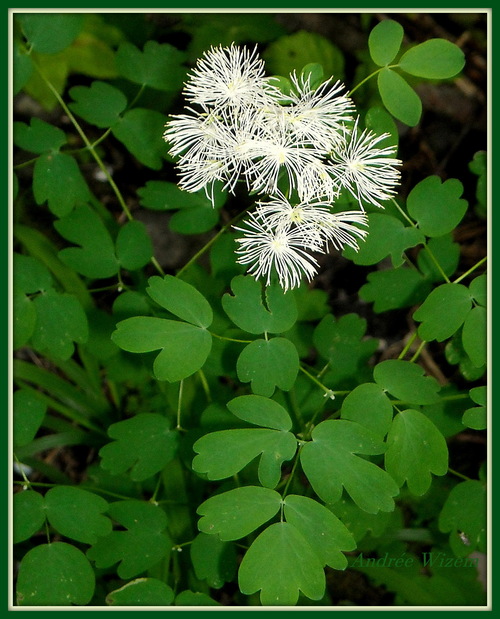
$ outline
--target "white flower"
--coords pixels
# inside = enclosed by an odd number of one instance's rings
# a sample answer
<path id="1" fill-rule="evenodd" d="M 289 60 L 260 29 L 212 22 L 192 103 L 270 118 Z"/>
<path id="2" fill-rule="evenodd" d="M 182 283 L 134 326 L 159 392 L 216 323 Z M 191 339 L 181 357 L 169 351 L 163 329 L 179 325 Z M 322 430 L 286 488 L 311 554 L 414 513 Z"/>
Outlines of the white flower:
<path id="1" fill-rule="evenodd" d="M 269 82 L 265 76 L 264 61 L 257 56 L 257 46 L 251 52 L 245 47 L 241 48 L 233 44 L 229 47 L 211 47 L 197 63 L 185 85 L 184 93 L 187 100 L 201 105 L 219 107 L 226 104 L 236 106 L 252 105 L 261 104 L 268 100 L 276 90 Z"/>
<path id="2" fill-rule="evenodd" d="M 299 227 L 291 229 L 286 226 L 271 227 L 254 214 L 250 214 L 246 228 L 234 228 L 244 233 L 243 237 L 235 240 L 241 246 L 236 252 L 239 256 L 238 263 L 251 266 L 247 271 L 256 278 L 265 277 L 266 285 L 270 285 L 273 272 L 277 274 L 279 282 L 284 291 L 299 286 L 304 275 L 310 281 L 317 272 L 318 263 L 306 250 L 315 251 L 320 248 L 313 241 L 305 228 Z"/>
<path id="3" fill-rule="evenodd" d="M 278 191 L 278 183 L 283 173 L 286 173 L 288 181 L 288 189 L 292 191 L 297 190 L 302 199 L 304 191 L 304 186 L 302 182 L 302 172 L 306 166 L 317 166 L 321 164 L 324 151 L 311 145 L 308 141 L 291 132 L 281 116 L 277 114 L 275 122 L 270 121 L 267 114 L 267 131 L 261 139 L 255 141 L 253 148 L 253 164 L 247 168 L 245 173 L 249 179 L 253 192 L 260 193 L 273 194 Z"/>
<path id="4" fill-rule="evenodd" d="M 333 149 L 342 138 L 341 129 L 347 122 L 353 119 L 352 114 L 354 110 L 354 105 L 351 99 L 340 94 L 345 87 L 339 80 L 332 85 L 332 79 L 325 81 L 316 89 L 311 88 L 310 80 L 312 74 L 308 74 L 306 78 L 302 75 L 298 76 L 293 72 L 290 76 L 293 88 L 290 94 L 291 106 L 283 106 L 283 112 L 289 122 L 292 130 L 302 137 L 328 151 Z"/>
<path id="5" fill-rule="evenodd" d="M 377 148 L 377 144 L 389 135 L 387 134 L 377 135 L 366 129 L 362 132 L 358 131 L 358 117 L 352 131 L 342 144 L 331 153 L 331 171 L 341 187 L 345 187 L 358 201 L 363 210 L 363 203 L 369 203 L 377 207 L 384 208 L 380 203 L 389 199 L 396 194 L 395 187 L 400 183 L 400 172 L 397 166 L 401 166 L 401 161 L 390 156 L 396 151 L 394 147 Z"/>
<path id="6" fill-rule="evenodd" d="M 331 213 L 329 202 L 302 202 L 296 205 L 292 204 L 280 193 L 268 202 L 257 202 L 257 216 L 271 228 L 278 228 L 283 227 L 289 229 L 294 227 L 301 228 L 302 235 L 308 238 L 310 245 L 315 247 L 315 251 L 325 251 L 329 242 L 338 250 L 342 250 L 346 244 L 356 250 L 359 250 L 357 238 L 364 238 L 367 234 L 368 230 L 358 228 L 355 224 L 367 226 L 368 220 L 365 213 L 357 211 L 347 211 L 339 213 Z"/>

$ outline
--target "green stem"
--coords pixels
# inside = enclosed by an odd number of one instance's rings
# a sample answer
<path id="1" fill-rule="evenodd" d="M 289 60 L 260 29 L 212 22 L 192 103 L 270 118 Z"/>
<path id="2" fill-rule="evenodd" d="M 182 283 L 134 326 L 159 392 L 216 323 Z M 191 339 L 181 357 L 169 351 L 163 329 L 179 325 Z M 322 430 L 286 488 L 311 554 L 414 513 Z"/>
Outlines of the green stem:
<path id="1" fill-rule="evenodd" d="M 410 360 L 410 364 L 411 363 L 415 362 L 418 357 L 422 351 L 427 342 L 424 339 L 420 344 L 418 348 Z"/>
<path id="2" fill-rule="evenodd" d="M 60 95 L 50 82 L 37 67 L 38 72 L 41 78 L 52 92 L 72 123 L 99 167 L 110 185 L 122 209 L 129 221 L 133 221 L 134 219 L 119 189 L 99 155 L 96 151 L 94 146 L 89 140 L 81 127 Z M 165 273 L 155 258 L 152 256 L 151 261 L 160 274 L 164 275 Z"/>
<path id="3" fill-rule="evenodd" d="M 425 244 L 424 247 L 425 250 L 439 271 L 441 275 L 446 282 L 447 283 L 451 283 L 450 279 L 448 277 L 437 260 L 433 253 L 429 247 L 428 244 Z"/>
<path id="4" fill-rule="evenodd" d="M 177 424 L 176 429 L 180 431 L 183 431 L 181 424 L 182 399 L 183 393 L 183 385 L 184 381 L 182 380 L 181 379 L 179 386 L 178 400 L 177 415 Z"/>
<path id="5" fill-rule="evenodd" d="M 381 71 L 386 68 L 395 68 L 400 65 L 393 65 L 386 67 L 382 67 L 376 70 L 356 85 L 352 90 L 347 93 L 346 97 L 351 97 L 353 93 L 365 83 L 380 72 Z"/>
<path id="6" fill-rule="evenodd" d="M 215 333 L 211 332 L 209 332 L 212 336 L 224 341 L 228 341 L 233 342 L 249 344 L 254 340 L 242 340 L 219 335 Z"/>
<path id="7" fill-rule="evenodd" d="M 471 481 L 471 478 L 470 478 L 455 470 L 449 467 L 448 470 L 448 472 L 466 481 Z"/>
<path id="8" fill-rule="evenodd" d="M 335 392 L 327 387 L 322 383 L 313 375 L 309 372 L 300 364 L 299 368 L 308 378 L 323 390 L 325 397 L 329 397 L 331 400 L 335 399 Z"/>
<path id="9" fill-rule="evenodd" d="M 295 456 L 294 463 L 285 485 L 282 496 L 283 500 L 286 497 L 290 484 L 294 476 L 299 460 L 300 452 L 304 443 L 301 442 L 299 445 L 298 450 Z"/>
<path id="10" fill-rule="evenodd" d="M 248 209 L 245 209 L 239 213 L 220 229 L 193 257 L 182 267 L 177 271 L 176 276 L 177 278 L 184 272 L 202 256 L 231 226 L 244 216 Z"/>
<path id="11" fill-rule="evenodd" d="M 417 333 L 415 330 L 411 336 L 408 341 L 407 343 L 399 355 L 398 358 L 400 360 L 404 358 L 411 346 L 417 337 Z"/>
<path id="12" fill-rule="evenodd" d="M 487 261 L 487 256 L 483 258 L 467 271 L 455 280 L 454 279 L 453 283 L 458 283 L 464 279 L 469 275 L 475 270 Z"/>

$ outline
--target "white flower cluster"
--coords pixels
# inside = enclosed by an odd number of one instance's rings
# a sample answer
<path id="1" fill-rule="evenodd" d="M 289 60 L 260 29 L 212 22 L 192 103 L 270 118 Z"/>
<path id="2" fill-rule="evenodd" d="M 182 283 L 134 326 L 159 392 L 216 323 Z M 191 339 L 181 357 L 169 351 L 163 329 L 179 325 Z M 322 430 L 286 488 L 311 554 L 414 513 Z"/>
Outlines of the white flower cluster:
<path id="1" fill-rule="evenodd" d="M 184 88 L 185 99 L 197 109 L 187 107 L 188 113 L 172 116 L 167 124 L 163 137 L 169 143 L 171 156 L 178 158 L 179 186 L 186 191 L 195 192 L 204 189 L 213 204 L 215 183 L 222 183 L 224 190 L 234 193 L 237 181 L 244 181 L 249 192 L 268 196 L 268 201 L 259 202 L 243 228 L 235 228 L 244 234 L 238 241 L 238 262 L 249 266 L 249 272 L 256 277 L 264 277 L 268 286 L 275 272 L 284 291 L 298 286 L 304 274 L 309 282 L 317 272 L 318 264 L 313 254 L 327 251 L 330 244 L 340 250 L 346 245 L 358 249 L 357 240 L 367 234 L 367 219 L 363 205 L 367 203 L 380 207 L 382 202 L 393 196 L 400 177 L 399 160 L 392 157 L 393 147 L 378 148 L 378 144 L 387 134 L 378 136 L 369 130 L 359 131 L 353 100 L 341 93 L 345 87 L 339 82 L 326 81 L 316 88 L 311 87 L 310 75 L 290 74 L 291 91 L 286 96 L 280 91 L 272 78 L 266 78 L 263 60 L 253 51 L 233 45 L 226 47 L 210 48 L 198 62 Z M 332 205 L 345 189 L 359 202 L 360 211 L 332 212 Z"/>

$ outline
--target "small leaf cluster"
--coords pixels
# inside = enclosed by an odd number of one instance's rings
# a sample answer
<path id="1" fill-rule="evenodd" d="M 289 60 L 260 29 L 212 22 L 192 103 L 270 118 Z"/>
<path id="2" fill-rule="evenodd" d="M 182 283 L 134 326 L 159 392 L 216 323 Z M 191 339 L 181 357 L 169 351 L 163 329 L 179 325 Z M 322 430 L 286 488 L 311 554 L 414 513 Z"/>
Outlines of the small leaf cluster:
<path id="1" fill-rule="evenodd" d="M 114 15 L 21 12 L 14 17 L 13 92 L 37 103 L 44 112 L 14 121 L 12 300 L 12 446 L 16 480 L 12 506 L 16 606 L 97 607 L 335 606 L 355 601 L 339 591 L 340 571 L 364 573 L 373 587 L 384 587 L 393 605 L 482 606 L 486 599 L 473 566 L 456 567 L 475 553 L 487 553 L 487 478 L 484 463 L 455 466 L 455 437 L 485 439 L 488 428 L 488 278 L 485 255 L 473 264 L 466 264 L 457 230 L 466 220 L 487 220 L 485 151 L 469 154 L 470 178 L 426 176 L 383 208 L 367 207 L 369 233 L 357 252 L 347 247 L 339 257 L 362 281 L 348 312 L 336 312 L 334 294 L 318 280 L 286 292 L 276 283 L 264 286 L 235 262 L 233 224 L 247 206 L 215 190 L 214 207 L 204 194 L 179 190 L 162 135 L 166 114 L 174 113 L 189 69 L 210 45 L 257 42 L 272 73 L 282 75 L 303 70 L 344 80 L 345 54 L 328 39 L 304 30 L 289 34 L 270 14 L 184 14 L 177 20 L 154 23 L 137 14 Z M 441 38 L 407 46 L 402 25 L 394 19 L 382 19 L 366 34 L 367 53 L 358 70 L 372 73 L 378 99 L 364 110 L 364 124 L 398 145 L 397 121 L 413 128 L 421 121 L 422 105 L 414 86 L 420 80 L 449 80 L 463 71 L 465 54 L 454 44 Z M 181 266 L 170 268 L 161 262 L 156 239 L 157 234 L 193 244 Z M 385 341 L 375 325 L 404 317 L 405 329 Z M 125 178 L 112 168 L 117 152 L 134 173 Z M 365 565 L 388 556 L 409 559 L 408 565 Z M 454 558 L 454 569 L 444 568 L 438 557 Z"/>

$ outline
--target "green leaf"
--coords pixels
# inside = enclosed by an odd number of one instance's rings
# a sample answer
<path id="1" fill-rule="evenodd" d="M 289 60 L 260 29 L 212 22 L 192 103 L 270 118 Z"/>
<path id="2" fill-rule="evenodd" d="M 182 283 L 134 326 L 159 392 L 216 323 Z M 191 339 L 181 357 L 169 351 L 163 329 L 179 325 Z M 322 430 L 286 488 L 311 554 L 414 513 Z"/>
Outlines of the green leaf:
<path id="1" fill-rule="evenodd" d="M 13 396 L 13 442 L 15 447 L 18 447 L 29 444 L 34 438 L 44 419 L 47 407 L 43 400 L 34 393 L 25 389 L 18 389 Z"/>
<path id="2" fill-rule="evenodd" d="M 314 331 L 313 336 L 313 342 L 320 354 L 329 361 L 329 366 L 336 386 L 346 381 L 358 383 L 357 377 L 366 365 L 368 360 L 375 351 L 378 345 L 378 340 L 374 339 L 365 340 L 366 320 L 353 313 L 342 316 L 337 322 L 331 314 L 327 314 L 321 321 Z"/>
<path id="3" fill-rule="evenodd" d="M 206 196 L 204 190 L 192 193 L 180 189 L 175 183 L 162 181 L 153 181 L 146 182 L 145 186 L 141 187 L 137 190 L 140 204 L 145 207 L 154 210 L 161 210 L 192 209 L 204 207 L 208 207 L 213 208 L 211 202 Z M 224 203 L 226 196 L 225 192 L 214 192 L 215 202 L 215 209 L 219 208 Z"/>
<path id="4" fill-rule="evenodd" d="M 373 537 L 380 537 L 387 530 L 391 523 L 394 512 L 379 512 L 375 514 L 368 513 L 357 506 L 349 497 L 344 495 L 341 500 L 332 505 L 328 505 L 328 509 L 332 511 L 342 521 L 353 536 L 356 541 L 359 541 L 369 534 Z"/>
<path id="5" fill-rule="evenodd" d="M 281 505 L 281 498 L 280 494 L 270 489 L 257 486 L 243 486 L 214 496 L 206 500 L 198 507 L 197 512 L 202 517 L 198 523 L 198 527 L 201 532 L 219 537 L 220 541 L 229 541 L 239 539 L 251 533 L 278 513 Z"/>
<path id="6" fill-rule="evenodd" d="M 296 604 L 300 590 L 307 597 L 316 601 L 323 597 L 325 589 L 325 578 L 321 563 L 313 549 L 294 526 L 286 522 L 272 524 L 260 534 L 245 554 L 239 570 L 238 581 L 241 592 L 246 595 L 250 595 L 260 590 L 260 598 L 262 606 L 292 606 Z"/>
<path id="7" fill-rule="evenodd" d="M 186 69 L 182 65 L 186 58 L 186 54 L 167 43 L 160 43 L 151 39 L 145 43 L 143 53 L 131 43 L 127 42 L 122 43 L 117 51 L 116 60 L 117 68 L 121 75 L 133 82 L 165 91 L 176 91 L 180 89 L 186 76 Z"/>
<path id="8" fill-rule="evenodd" d="M 446 500 L 438 519 L 439 530 L 445 533 L 450 532 L 449 542 L 454 553 L 459 557 L 465 557 L 471 554 L 476 549 L 482 552 L 486 551 L 487 500 L 486 488 L 479 481 L 473 480 L 458 483 L 451 491 Z"/>
<path id="9" fill-rule="evenodd" d="M 470 293 L 474 300 L 480 305 L 486 307 L 487 301 L 487 278 L 486 274 L 483 274 L 473 279 L 469 286 Z"/>
<path id="10" fill-rule="evenodd" d="M 111 532 L 112 526 L 111 521 L 101 513 L 108 509 L 108 503 L 101 497 L 91 492 L 75 487 L 56 486 L 48 491 L 45 496 L 45 503 L 44 508 L 50 523 L 60 534 L 80 542 L 88 544 L 95 543 L 99 537 L 107 535 Z"/>
<path id="11" fill-rule="evenodd" d="M 20 23 L 24 34 L 33 50 L 39 53 L 48 54 L 54 54 L 61 51 L 70 45 L 76 38 L 83 28 L 84 18 L 84 14 L 62 13 L 54 13 L 16 14 L 16 20 Z"/>
<path id="12" fill-rule="evenodd" d="M 213 320 L 213 313 L 210 305 L 203 295 L 192 285 L 182 280 L 171 275 L 167 275 L 162 278 L 155 276 L 149 278 L 146 291 L 151 298 L 161 306 L 183 320 L 202 328 L 208 328 Z"/>
<path id="13" fill-rule="evenodd" d="M 314 500 L 303 496 L 295 495 L 288 495 L 284 500 L 284 514 L 287 522 L 295 527 L 313 549 L 319 558 L 323 566 L 328 565 L 332 568 L 342 570 L 347 567 L 347 560 L 342 551 L 350 551 L 356 548 L 355 540 L 345 526 L 331 511 Z"/>
<path id="14" fill-rule="evenodd" d="M 468 289 L 461 284 L 447 283 L 439 286 L 432 291 L 424 302 L 413 314 L 414 320 L 422 323 L 418 328 L 418 335 L 423 340 L 430 341 L 434 340 L 443 341 L 449 338 L 461 327 L 470 311 L 472 304 L 471 297 Z"/>
<path id="15" fill-rule="evenodd" d="M 238 275 L 231 280 L 231 288 L 233 295 L 226 293 L 222 298 L 222 305 L 229 318 L 240 328 L 252 334 L 271 333 L 281 333 L 289 330 L 297 320 L 297 308 L 294 295 L 291 291 L 284 293 L 281 287 L 277 284 L 273 284 L 265 288 L 265 305 L 264 307 L 262 286 L 260 282 L 250 275 Z"/>
<path id="16" fill-rule="evenodd" d="M 234 545 L 223 541 L 217 536 L 200 533 L 194 539 L 190 547 L 190 556 L 196 576 L 200 580 L 205 580 L 210 588 L 219 589 L 223 586 L 225 582 L 231 582 L 236 574 L 237 563 L 237 559 Z"/>
<path id="17" fill-rule="evenodd" d="M 44 508 L 44 499 L 42 495 L 35 491 L 31 490 L 23 490 L 14 494 L 13 501 L 13 543 L 15 544 L 27 540 L 39 531 L 44 525 L 46 518 Z"/>
<path id="18" fill-rule="evenodd" d="M 363 383 L 349 393 L 342 404 L 341 411 L 341 418 L 359 423 L 373 432 L 381 441 L 390 429 L 392 420 L 393 414 L 393 406 L 385 391 L 381 386 L 374 383 Z"/>
<path id="19" fill-rule="evenodd" d="M 463 68 L 465 64 L 465 57 L 463 51 L 456 45 L 444 39 L 438 38 L 430 39 L 411 48 L 403 54 L 399 61 L 399 67 L 406 72 L 412 75 L 429 79 L 445 79 L 450 78 L 458 74 Z"/>
<path id="20" fill-rule="evenodd" d="M 365 127 L 369 129 L 379 136 L 383 134 L 388 134 L 386 137 L 378 142 L 378 148 L 394 147 L 398 147 L 399 137 L 398 128 L 391 115 L 382 107 L 376 106 L 369 109 L 365 116 Z"/>
<path id="21" fill-rule="evenodd" d="M 424 375 L 424 371 L 422 367 L 408 361 L 392 359 L 390 359 L 377 364 L 374 368 L 373 374 L 375 382 L 391 394 L 396 398 L 408 403 L 425 405 L 426 404 L 433 404 L 439 400 L 438 392 L 440 389 L 440 385 L 434 377 Z"/>
<path id="22" fill-rule="evenodd" d="M 445 346 L 445 356 L 448 363 L 452 365 L 456 365 L 458 364 L 461 375 L 468 381 L 472 381 L 480 379 L 486 373 L 486 365 L 478 368 L 475 367 L 463 347 L 461 330 L 459 329 Z"/>
<path id="23" fill-rule="evenodd" d="M 426 278 L 431 282 L 437 282 L 441 283 L 443 280 L 443 273 L 449 277 L 454 274 L 459 264 L 460 256 L 460 247 L 459 243 L 454 242 L 452 232 L 439 237 L 430 238 L 423 250 L 418 253 L 417 260 L 418 266 Z M 434 258 L 442 269 L 438 269 L 433 259 Z"/>
<path id="24" fill-rule="evenodd" d="M 480 306 L 476 306 L 468 313 L 463 324 L 462 337 L 462 343 L 465 351 L 469 357 L 473 365 L 478 368 L 484 366 L 487 361 L 487 308 Z"/>
<path id="25" fill-rule="evenodd" d="M 369 233 L 365 240 L 360 244 L 358 252 L 348 247 L 343 250 L 343 255 L 350 260 L 359 265 L 370 265 L 377 264 L 390 255 L 394 267 L 400 266 L 404 263 L 403 252 L 408 248 L 425 243 L 425 238 L 422 232 L 415 228 L 405 227 L 400 220 L 390 215 L 379 213 L 370 213 L 368 217 L 369 225 Z"/>
<path id="26" fill-rule="evenodd" d="M 190 208 L 184 208 L 173 214 L 169 221 L 169 227 L 174 232 L 187 235 L 192 234 L 201 234 L 209 231 L 216 225 L 220 217 L 220 212 L 208 204 L 208 205 Z"/>
<path id="27" fill-rule="evenodd" d="M 33 177 L 33 191 L 36 202 L 41 205 L 47 202 L 51 212 L 59 218 L 69 214 L 76 204 L 88 201 L 91 195 L 85 180 L 74 158 L 64 153 L 54 152 L 41 155 L 35 162 Z"/>
<path id="28" fill-rule="evenodd" d="M 193 459 L 193 469 L 199 473 L 206 474 L 209 480 L 216 480 L 230 477 L 243 469 L 246 465 L 259 456 L 258 476 L 261 484 L 269 488 L 274 488 L 280 480 L 282 463 L 293 458 L 297 449 L 297 442 L 293 434 L 275 430 L 254 428 L 256 429 L 243 429 L 225 430 L 211 433 L 202 437 L 195 442 L 193 449 L 198 455 Z"/>
<path id="29" fill-rule="evenodd" d="M 299 31 L 279 38 L 268 45 L 262 55 L 265 62 L 268 73 L 276 75 L 286 76 L 294 70 L 298 72 L 305 66 L 311 63 L 317 63 L 322 65 L 326 77 L 333 76 L 337 79 L 342 79 L 344 71 L 344 59 L 341 50 L 327 38 L 317 33 L 304 30 Z"/>
<path id="30" fill-rule="evenodd" d="M 175 599 L 175 606 L 220 606 L 220 603 L 216 601 L 205 593 L 198 592 L 194 592 L 189 590 L 185 590 L 178 594 Z"/>
<path id="31" fill-rule="evenodd" d="M 155 578 L 138 578 L 128 582 L 120 588 L 110 592 L 106 596 L 106 605 L 111 606 L 168 606 L 172 604 L 175 596 L 174 592 L 171 587 L 164 582 Z"/>
<path id="32" fill-rule="evenodd" d="M 368 40 L 368 46 L 372 60 L 379 66 L 384 67 L 393 61 L 399 50 L 403 39 L 404 31 L 402 26 L 396 21 L 389 19 L 384 19 L 375 26 L 370 33 Z"/>
<path id="33" fill-rule="evenodd" d="M 16 38 L 13 40 L 13 59 L 12 64 L 13 88 L 12 86 L 13 95 L 17 95 L 30 79 L 34 71 L 34 65 L 31 56 L 27 52 L 25 43 Z"/>
<path id="34" fill-rule="evenodd" d="M 62 542 L 54 542 L 37 546 L 28 551 L 21 561 L 17 582 L 16 597 L 18 606 L 56 606 L 87 605 L 93 597 L 95 586 L 95 575 L 90 563 L 82 552 L 72 545 Z"/>
<path id="35" fill-rule="evenodd" d="M 236 366 L 238 377 L 241 382 L 251 382 L 252 391 L 256 394 L 268 397 L 272 396 L 276 387 L 284 391 L 289 391 L 294 385 L 299 369 L 299 359 L 296 347 L 290 340 L 280 337 L 276 337 L 268 340 L 259 339 L 252 342 L 245 347 L 238 358 Z"/>
<path id="36" fill-rule="evenodd" d="M 407 202 L 408 213 L 418 222 L 420 230 L 428 237 L 439 237 L 454 230 L 465 214 L 468 204 L 466 200 L 460 198 L 463 192 L 463 184 L 456 179 L 449 179 L 443 182 L 436 175 L 428 177 L 417 184 L 408 195 Z M 435 208 L 438 203 L 439 208 Z"/>
<path id="37" fill-rule="evenodd" d="M 172 543 L 165 529 L 167 525 L 167 519 L 164 511 L 159 507 L 146 502 L 132 499 L 113 503 L 109 506 L 109 516 L 127 530 L 112 531 L 109 535 L 100 538 L 87 552 L 88 558 L 96 563 L 97 568 L 108 568 L 119 562 L 117 570 L 118 576 L 124 580 L 138 575 L 156 564 L 166 556 L 170 551 Z"/>
<path id="38" fill-rule="evenodd" d="M 301 79 L 308 80 L 312 89 L 318 88 L 324 80 L 324 70 L 321 64 L 316 62 L 312 62 L 305 65 L 302 69 L 300 75 Z"/>
<path id="39" fill-rule="evenodd" d="M 13 285 L 15 289 L 27 293 L 33 293 L 46 290 L 52 287 L 53 280 L 49 270 L 38 260 L 31 256 L 14 253 L 13 258 Z"/>
<path id="40" fill-rule="evenodd" d="M 464 413 L 462 419 L 462 423 L 468 427 L 477 430 L 483 430 L 487 428 L 487 386 L 479 386 L 481 387 L 472 388 L 469 392 L 469 396 L 475 403 L 480 405 L 467 409 Z"/>
<path id="41" fill-rule="evenodd" d="M 212 344 L 212 337 L 206 330 L 184 322 L 175 321 L 152 317 L 133 317 L 117 323 L 117 329 L 111 336 L 112 341 L 125 351 L 136 353 L 141 353 L 162 350 L 153 363 L 153 370 L 157 379 L 175 382 L 183 379 L 193 374 L 203 366 L 210 352 Z"/>
<path id="42" fill-rule="evenodd" d="M 284 431 L 289 431 L 292 427 L 292 421 L 287 411 L 278 403 L 270 399 L 257 395 L 246 395 L 234 398 L 227 403 L 227 408 L 238 418 L 258 426 Z"/>
<path id="43" fill-rule="evenodd" d="M 149 262 L 153 254 L 153 248 L 151 239 L 144 224 L 139 221 L 130 221 L 121 227 L 116 240 L 116 256 L 121 266 L 125 269 L 132 271 L 140 269 Z"/>
<path id="44" fill-rule="evenodd" d="M 407 125 L 412 127 L 417 125 L 420 119 L 422 111 L 422 104 L 418 95 L 403 77 L 391 69 L 385 68 L 379 72 L 377 81 L 380 94 L 383 104 L 393 116 Z"/>
<path id="45" fill-rule="evenodd" d="M 446 442 L 443 436 L 427 416 L 416 410 L 408 409 L 397 414 L 393 421 L 387 439 L 388 446 L 385 455 L 385 468 L 401 487 L 406 480 L 409 491 L 418 496 L 425 494 L 431 485 L 432 479 L 431 473 L 440 476 L 445 475 L 448 470 L 448 450 Z"/>
<path id="46" fill-rule="evenodd" d="M 62 249 L 58 254 L 59 259 L 70 268 L 90 278 L 97 279 L 110 277 L 119 272 L 119 265 L 114 250 L 114 244 L 110 234 L 98 214 L 89 205 L 85 204 L 75 208 L 70 214 L 54 222 L 54 226 L 60 235 L 67 240 L 81 247 L 71 247 Z"/>
<path id="47" fill-rule="evenodd" d="M 379 313 L 412 306 L 424 300 L 431 289 L 431 284 L 417 270 L 402 266 L 395 269 L 390 269 L 370 272 L 367 276 L 367 283 L 363 285 L 359 291 L 359 297 L 368 302 L 374 302 L 374 312 Z"/>
<path id="48" fill-rule="evenodd" d="M 22 122 L 15 122 L 13 125 L 13 139 L 16 146 L 23 149 L 36 154 L 41 154 L 52 151 L 58 151 L 60 147 L 67 142 L 66 134 L 61 129 L 50 124 L 38 118 L 33 117 L 30 122 L 29 126 Z"/>
<path id="49" fill-rule="evenodd" d="M 154 110 L 137 108 L 126 111 L 112 128 L 112 133 L 140 163 L 154 170 L 161 170 L 163 159 L 167 153 L 167 146 L 162 137 L 165 122 L 165 118 L 161 113 Z"/>
<path id="50" fill-rule="evenodd" d="M 171 430 L 169 421 L 162 415 L 154 413 L 141 413 L 131 418 L 110 425 L 108 431 L 109 437 L 117 440 L 104 446 L 100 449 L 99 454 L 102 459 L 101 466 L 115 475 L 121 474 L 130 469 L 130 478 L 135 481 L 142 481 L 161 471 L 174 456 L 177 448 L 177 433 Z"/>
<path id="51" fill-rule="evenodd" d="M 49 354 L 59 359 L 65 360 L 70 358 L 75 350 L 73 342 L 84 343 L 88 337 L 88 325 L 85 313 L 81 305 L 74 295 L 59 293 L 54 290 L 48 290 L 37 297 L 33 302 L 36 308 L 37 316 L 37 323 L 35 332 L 32 337 L 33 346 L 40 352 Z"/>
<path id="52" fill-rule="evenodd" d="M 16 350 L 27 344 L 34 332 L 36 324 L 36 310 L 31 299 L 23 293 L 18 292 L 14 292 L 13 297 L 13 305 L 12 309 L 13 317 L 13 348 Z"/>
<path id="53" fill-rule="evenodd" d="M 392 497 L 398 495 L 399 489 L 387 472 L 368 460 L 354 454 L 375 455 L 384 453 L 386 446 L 371 431 L 357 423 L 345 420 L 326 420 L 317 425 L 312 432 L 312 441 L 305 444 L 301 451 L 300 456 L 303 469 L 312 487 L 321 499 L 327 503 L 334 503 L 341 498 L 343 486 L 361 509 L 370 513 L 394 510 L 394 502 Z"/>
<path id="54" fill-rule="evenodd" d="M 86 121 L 100 128 L 107 128 L 112 126 L 117 123 L 121 115 L 125 110 L 127 106 L 127 99 L 121 91 L 105 82 L 97 81 L 93 81 L 89 87 L 83 86 L 76 86 L 70 89 L 69 93 L 75 102 L 68 104 L 71 110 Z"/>

